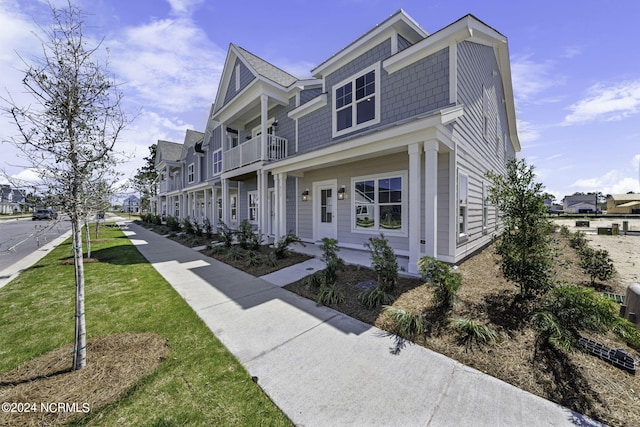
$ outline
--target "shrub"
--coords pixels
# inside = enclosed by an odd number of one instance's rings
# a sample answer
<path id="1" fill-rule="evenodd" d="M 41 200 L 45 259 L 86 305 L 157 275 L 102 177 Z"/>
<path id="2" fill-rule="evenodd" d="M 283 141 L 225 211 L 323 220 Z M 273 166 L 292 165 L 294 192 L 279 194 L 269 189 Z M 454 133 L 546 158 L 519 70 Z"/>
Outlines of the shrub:
<path id="1" fill-rule="evenodd" d="M 203 236 L 203 232 L 202 225 L 196 221 L 195 220 L 192 222 L 193 234 L 198 237 L 202 237 Z"/>
<path id="2" fill-rule="evenodd" d="M 244 259 L 245 255 L 245 251 L 240 248 L 237 246 L 232 246 L 227 252 L 227 258 L 228 258 L 234 261 L 238 261 Z"/>
<path id="3" fill-rule="evenodd" d="M 583 249 L 587 247 L 587 241 L 583 232 L 579 231 L 577 231 L 569 236 L 569 246 L 575 249 L 579 252 L 583 250 Z"/>
<path id="4" fill-rule="evenodd" d="M 379 285 L 374 288 L 374 289 L 362 291 L 358 296 L 358 299 L 366 308 L 371 309 L 375 308 L 381 305 L 387 305 L 392 303 L 394 299 L 393 295 L 386 292 L 384 288 Z"/>
<path id="5" fill-rule="evenodd" d="M 166 221 L 168 226 L 171 231 L 177 232 L 181 230 L 180 222 L 179 221 L 176 217 L 172 216 L 168 216 Z"/>
<path id="6" fill-rule="evenodd" d="M 400 335 L 407 338 L 410 338 L 416 335 L 420 335 L 425 333 L 427 329 L 428 323 L 424 315 L 392 306 L 386 305 L 383 308 L 385 312 L 389 314 L 390 317 L 395 323 L 398 328 Z"/>
<path id="7" fill-rule="evenodd" d="M 203 221 L 203 225 L 204 233 L 207 239 L 211 239 L 213 234 L 212 231 L 212 225 L 209 219 L 205 217 Z"/>
<path id="8" fill-rule="evenodd" d="M 576 348 L 580 337 L 580 332 L 604 333 L 610 331 L 629 342 L 640 342 L 640 333 L 634 325 L 617 315 L 618 305 L 611 299 L 597 294 L 594 290 L 574 285 L 554 289 L 552 293 L 544 300 L 540 310 L 535 313 L 532 319 L 534 327 L 538 330 L 538 339 L 544 342 L 550 342 L 566 350 Z"/>
<path id="9" fill-rule="evenodd" d="M 434 289 L 434 299 L 436 303 L 443 308 L 447 309 L 451 308 L 456 298 L 456 294 L 462 284 L 460 273 L 455 272 L 445 263 L 428 256 L 425 256 L 418 261 L 418 267 L 422 278 L 426 281 L 426 285 Z"/>
<path id="10" fill-rule="evenodd" d="M 228 227 L 224 222 L 220 222 L 218 229 L 218 233 L 220 236 L 221 240 L 227 248 L 231 247 L 234 241 L 235 231 Z"/>
<path id="11" fill-rule="evenodd" d="M 260 246 L 262 242 L 262 236 L 254 230 L 250 222 L 246 219 L 241 222 L 239 229 L 236 233 L 238 242 L 241 248 L 245 249 L 254 250 L 259 250 Z"/>
<path id="12" fill-rule="evenodd" d="M 323 238 L 321 248 L 323 252 L 322 259 L 326 265 L 326 269 L 323 271 L 325 282 L 330 284 L 335 283 L 337 276 L 337 271 L 342 270 L 344 266 L 344 261 L 336 254 L 339 250 L 336 239 L 328 238 Z"/>
<path id="13" fill-rule="evenodd" d="M 289 246 L 294 243 L 299 243 L 305 246 L 301 239 L 296 235 L 292 233 L 288 233 L 287 235 L 283 236 L 275 243 L 274 247 L 275 251 L 275 255 L 277 259 L 283 259 L 287 257 L 290 253 Z"/>
<path id="14" fill-rule="evenodd" d="M 245 267 L 249 268 L 252 267 L 256 267 L 262 265 L 264 261 L 264 257 L 259 253 L 254 251 L 247 251 L 244 256 L 245 264 L 244 262 Z"/>
<path id="15" fill-rule="evenodd" d="M 321 285 L 316 298 L 316 303 L 319 305 L 338 305 L 343 303 L 346 299 L 345 294 L 339 290 L 335 282 L 331 283 L 326 283 L 326 281 Z"/>
<path id="16" fill-rule="evenodd" d="M 499 340 L 498 334 L 487 326 L 475 320 L 463 318 L 454 318 L 449 321 L 451 325 L 459 334 L 459 340 L 466 345 L 468 349 L 472 348 L 474 343 L 479 346 L 496 342 Z"/>
<path id="17" fill-rule="evenodd" d="M 195 229 L 189 217 L 185 217 L 182 221 L 182 230 L 188 235 L 195 235 Z"/>
<path id="18" fill-rule="evenodd" d="M 562 225 L 559 229 L 559 232 L 561 236 L 568 238 L 571 236 L 571 233 L 569 229 L 566 225 Z"/>
<path id="19" fill-rule="evenodd" d="M 596 250 L 585 246 L 581 252 L 580 250 L 580 266 L 583 271 L 590 276 L 591 284 L 594 285 L 596 279 L 603 281 L 610 279 L 615 274 L 615 269 L 611 259 L 610 260 L 608 251 L 604 250 Z"/>
<path id="20" fill-rule="evenodd" d="M 365 245 L 370 253 L 372 266 L 377 275 L 378 286 L 380 286 L 383 292 L 388 292 L 394 290 L 398 280 L 398 265 L 395 253 L 388 243 L 383 234 L 380 234 L 380 237 L 371 237 Z"/>

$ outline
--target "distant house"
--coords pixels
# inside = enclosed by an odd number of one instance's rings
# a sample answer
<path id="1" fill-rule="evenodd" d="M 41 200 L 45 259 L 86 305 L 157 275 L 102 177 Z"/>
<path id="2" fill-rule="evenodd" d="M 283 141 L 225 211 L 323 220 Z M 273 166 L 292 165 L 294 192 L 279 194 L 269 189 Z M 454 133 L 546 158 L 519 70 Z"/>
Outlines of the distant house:
<path id="1" fill-rule="evenodd" d="M 11 186 L 5 184 L 0 186 L 0 214 L 12 214 L 22 212 L 26 199 L 23 191 L 16 189 L 11 188 Z"/>
<path id="2" fill-rule="evenodd" d="M 563 209 L 565 213 L 572 213 L 576 214 L 585 213 L 597 213 L 596 199 L 597 195 L 593 194 L 587 195 L 577 195 L 565 196 L 563 203 Z"/>
<path id="3" fill-rule="evenodd" d="M 607 199 L 607 213 L 620 214 L 640 214 L 640 194 L 617 194 L 615 195 L 610 195 Z"/>
<path id="4" fill-rule="evenodd" d="M 139 213 L 140 211 L 140 200 L 137 196 L 133 195 L 127 198 L 123 201 L 122 210 L 123 212 L 128 213 Z"/>
<path id="5" fill-rule="evenodd" d="M 417 273 L 416 263 L 424 254 L 454 264 L 489 242 L 501 228 L 499 211 L 487 198 L 490 183 L 484 174 L 489 170 L 505 174 L 507 164 L 519 151 L 507 37 L 469 14 L 430 35 L 401 9 L 311 70 L 312 78 L 300 79 L 236 45 L 231 43 L 204 133 L 188 130 L 183 144 L 158 141 L 155 167 L 159 175 L 157 196 L 152 202 L 154 212 L 199 221 L 209 220 L 214 228 L 223 223 L 235 228 L 245 219 L 271 242 L 292 231 L 309 244 L 327 238 L 337 238 L 339 246 L 362 249 L 369 238 L 383 233 L 396 253 L 409 258 L 409 272 Z"/>

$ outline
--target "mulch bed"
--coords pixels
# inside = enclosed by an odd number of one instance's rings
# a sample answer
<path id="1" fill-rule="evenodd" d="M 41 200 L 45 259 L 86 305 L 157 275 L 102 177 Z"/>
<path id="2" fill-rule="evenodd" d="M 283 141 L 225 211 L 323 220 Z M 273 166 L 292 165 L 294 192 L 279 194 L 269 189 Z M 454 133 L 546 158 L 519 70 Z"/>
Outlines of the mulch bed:
<path id="1" fill-rule="evenodd" d="M 4 411 L 0 417 L 0 426 L 35 426 L 67 424 L 116 401 L 136 384 L 140 379 L 154 371 L 165 358 L 169 350 L 166 339 L 156 334 L 147 333 L 143 334 L 115 334 L 89 340 L 87 344 L 87 366 L 79 371 L 71 371 L 73 346 L 69 345 L 37 357 L 10 371 L 0 375 L 0 402 L 32 403 L 36 406 L 29 406 L 30 412 L 11 412 Z M 67 404 L 61 408 L 58 403 Z"/>

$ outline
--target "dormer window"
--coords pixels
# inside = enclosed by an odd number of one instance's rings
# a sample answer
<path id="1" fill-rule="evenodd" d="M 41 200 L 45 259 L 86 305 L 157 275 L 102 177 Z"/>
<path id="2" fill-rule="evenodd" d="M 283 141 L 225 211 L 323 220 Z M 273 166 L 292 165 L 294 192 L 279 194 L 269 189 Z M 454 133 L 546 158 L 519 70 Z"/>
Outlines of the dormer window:
<path id="1" fill-rule="evenodd" d="M 380 122 L 380 117 L 380 67 L 377 63 L 376 65 L 334 86 L 333 95 L 333 137 L 339 136 Z"/>

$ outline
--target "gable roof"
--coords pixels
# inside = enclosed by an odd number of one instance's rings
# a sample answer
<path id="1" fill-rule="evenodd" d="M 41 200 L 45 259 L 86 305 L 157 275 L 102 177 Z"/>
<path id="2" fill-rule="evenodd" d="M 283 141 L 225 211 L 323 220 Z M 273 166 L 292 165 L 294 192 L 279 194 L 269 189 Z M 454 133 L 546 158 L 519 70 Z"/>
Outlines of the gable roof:
<path id="1" fill-rule="evenodd" d="M 317 78 L 334 70 L 358 55 L 371 48 L 371 45 L 377 43 L 382 39 L 388 38 L 389 32 L 394 31 L 398 32 L 412 43 L 416 43 L 430 34 L 423 29 L 404 10 L 400 9 L 399 10 L 379 24 L 375 26 L 357 39 L 311 70 L 312 75 Z"/>
<path id="2" fill-rule="evenodd" d="M 262 59 L 239 46 L 231 44 L 231 46 L 235 47 L 240 55 L 239 55 L 249 67 L 248 68 L 259 75 L 284 87 L 289 87 L 299 79 L 294 76 Z"/>
<path id="3" fill-rule="evenodd" d="M 201 147 L 202 149 L 202 144 L 204 137 L 204 133 L 193 130 L 187 129 L 184 142 L 182 145 L 182 149 L 180 159 L 186 158 L 186 155 L 189 148 L 193 146 L 196 152 L 202 152 Z"/>
<path id="4" fill-rule="evenodd" d="M 158 140 L 156 151 L 156 165 L 160 164 L 162 161 L 169 162 L 175 162 L 179 161 L 181 156 L 182 150 L 182 144 L 172 142 L 163 140 Z"/>
<path id="5" fill-rule="evenodd" d="M 640 201 L 640 194 L 612 194 L 614 195 L 610 195 L 611 199 L 612 199 L 617 202 L 627 202 Z"/>

